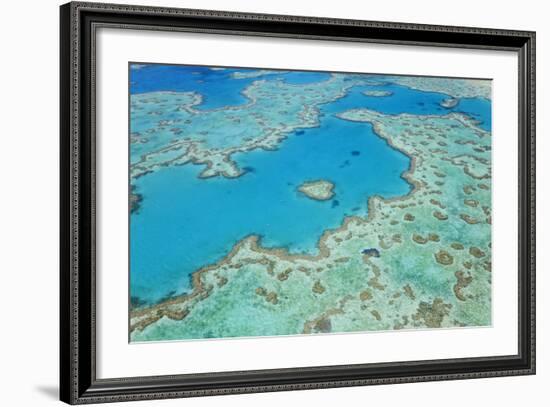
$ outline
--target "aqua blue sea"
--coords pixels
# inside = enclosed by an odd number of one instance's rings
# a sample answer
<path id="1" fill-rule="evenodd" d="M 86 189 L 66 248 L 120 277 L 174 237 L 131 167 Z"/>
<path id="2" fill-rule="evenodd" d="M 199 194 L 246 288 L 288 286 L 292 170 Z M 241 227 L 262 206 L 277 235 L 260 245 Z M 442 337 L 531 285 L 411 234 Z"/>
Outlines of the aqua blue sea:
<path id="1" fill-rule="evenodd" d="M 254 81 L 260 79 L 273 79 L 282 78 L 292 84 L 301 84 L 321 81 L 329 78 L 329 74 L 317 72 L 290 72 L 265 75 L 261 78 L 256 77 L 239 79 L 232 79 L 231 74 L 235 72 L 254 72 L 256 69 L 230 68 L 222 70 L 213 70 L 207 67 L 197 66 L 171 65 L 148 65 L 138 69 L 131 69 L 130 86 L 130 93 L 135 94 L 156 91 L 193 91 L 199 93 L 203 96 L 203 103 L 198 107 L 204 109 L 210 109 L 227 106 L 243 104 L 248 101 L 240 92 Z"/>
<path id="2" fill-rule="evenodd" d="M 260 235 L 263 247 L 283 247 L 294 253 L 315 253 L 317 240 L 326 229 L 338 227 L 345 216 L 355 214 L 366 215 L 368 197 L 375 195 L 391 197 L 407 194 L 411 187 L 400 175 L 409 168 L 410 160 L 374 134 L 369 124 L 350 122 L 336 118 L 334 114 L 353 108 L 364 107 L 385 113 L 442 114 L 452 110 L 466 113 L 480 121 L 483 128 L 490 129 L 490 102 L 484 99 L 464 99 L 453 109 L 445 109 L 438 104 L 449 96 L 439 93 L 424 92 L 389 83 L 381 86 L 357 86 L 345 97 L 322 107 L 321 123 L 318 128 L 300 130 L 290 135 L 275 152 L 260 150 L 232 156 L 246 172 L 243 176 L 233 179 L 218 177 L 206 179 L 197 178 L 203 167 L 190 165 L 167 168 L 132 181 L 144 198 L 140 211 L 131 215 L 130 238 L 131 295 L 147 302 L 155 302 L 166 296 L 189 291 L 191 273 L 203 266 L 214 263 L 226 255 L 237 242 L 248 235 Z M 216 71 L 203 67 L 152 65 L 131 71 L 130 92 L 138 93 L 162 90 L 199 92 L 204 95 L 203 109 L 242 104 L 246 101 L 240 92 L 255 79 L 232 79 L 229 74 L 243 69 Z M 327 179 L 336 184 L 334 199 L 322 202 L 309 199 L 295 190 L 305 180 Z M 329 74 L 313 72 L 291 72 L 266 75 L 261 79 L 282 79 L 296 84 L 327 80 Z M 394 94 L 389 97 L 367 97 L 361 92 L 368 90 L 390 90 Z"/>

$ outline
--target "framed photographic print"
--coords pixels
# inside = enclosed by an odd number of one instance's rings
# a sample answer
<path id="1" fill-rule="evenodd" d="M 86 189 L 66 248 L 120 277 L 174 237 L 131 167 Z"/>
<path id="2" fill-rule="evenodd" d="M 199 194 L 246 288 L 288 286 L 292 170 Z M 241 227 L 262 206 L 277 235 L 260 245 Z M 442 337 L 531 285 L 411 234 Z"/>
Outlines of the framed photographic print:
<path id="1" fill-rule="evenodd" d="M 61 400 L 71 404 L 531 374 L 535 372 L 535 40 L 534 32 L 87 3 L 61 5 Z"/>

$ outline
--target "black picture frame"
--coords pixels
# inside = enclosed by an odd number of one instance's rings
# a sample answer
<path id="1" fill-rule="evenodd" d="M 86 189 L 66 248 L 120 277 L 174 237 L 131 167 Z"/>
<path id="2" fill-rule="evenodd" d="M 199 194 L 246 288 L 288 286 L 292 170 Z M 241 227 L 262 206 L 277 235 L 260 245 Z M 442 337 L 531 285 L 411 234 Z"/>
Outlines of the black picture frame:
<path id="1" fill-rule="evenodd" d="M 535 370 L 535 32 L 351 20 L 120 5 L 73 2 L 60 6 L 60 146 L 61 152 L 60 183 L 60 399 L 66 403 L 76 404 L 304 389 L 534 374 Z M 141 30 L 163 30 L 327 40 L 516 51 L 519 62 L 519 142 L 518 194 L 519 206 L 518 263 L 519 348 L 517 354 L 505 356 L 313 367 L 219 373 L 101 379 L 96 378 L 95 306 L 96 302 L 95 271 L 95 60 L 94 38 L 96 27 L 113 26 Z"/>

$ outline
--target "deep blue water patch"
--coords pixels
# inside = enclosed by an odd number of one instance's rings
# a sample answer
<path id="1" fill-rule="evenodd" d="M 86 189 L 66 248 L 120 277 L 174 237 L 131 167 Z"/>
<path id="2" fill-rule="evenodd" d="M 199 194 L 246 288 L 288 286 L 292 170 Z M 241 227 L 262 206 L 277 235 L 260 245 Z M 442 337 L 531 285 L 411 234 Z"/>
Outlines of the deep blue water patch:
<path id="1" fill-rule="evenodd" d="M 247 103 L 247 99 L 241 92 L 254 81 L 263 77 L 242 78 L 234 79 L 231 75 L 236 72 L 253 72 L 253 69 L 237 68 L 213 69 L 209 67 L 177 65 L 162 65 L 153 64 L 149 65 L 142 65 L 137 69 L 130 69 L 130 94 L 135 94 L 160 91 L 195 92 L 202 94 L 203 102 L 196 109 L 212 109 L 229 106 L 237 106 Z"/>
<path id="2" fill-rule="evenodd" d="M 290 84 L 299 85 L 320 82 L 330 79 L 330 74 L 323 72 L 316 72 L 294 71 L 290 71 L 292 72 L 285 73 L 280 76 L 284 81 Z"/>
<path id="3" fill-rule="evenodd" d="M 487 131 L 491 131 L 492 127 L 491 102 L 489 100 L 482 98 L 463 98 L 459 100 L 459 104 L 450 110 L 458 112 L 463 113 L 471 117 L 479 122 L 478 126 Z"/>
<path id="4" fill-rule="evenodd" d="M 391 83 L 380 86 L 355 86 L 349 91 L 347 96 L 330 104 L 326 110 L 327 113 L 340 113 L 350 109 L 365 108 L 377 111 L 384 114 L 398 114 L 405 113 L 419 115 L 445 115 L 451 112 L 460 112 L 478 121 L 480 127 L 487 131 L 491 131 L 491 102 L 484 98 L 466 98 L 460 99 L 458 105 L 452 108 L 444 108 L 440 103 L 451 96 L 442 93 L 422 91 Z M 391 96 L 368 96 L 363 93 L 371 90 L 380 90 L 393 92 Z"/>
<path id="5" fill-rule="evenodd" d="M 362 254 L 373 257 L 380 257 L 380 253 L 378 249 L 374 248 L 369 248 L 362 250 Z"/>

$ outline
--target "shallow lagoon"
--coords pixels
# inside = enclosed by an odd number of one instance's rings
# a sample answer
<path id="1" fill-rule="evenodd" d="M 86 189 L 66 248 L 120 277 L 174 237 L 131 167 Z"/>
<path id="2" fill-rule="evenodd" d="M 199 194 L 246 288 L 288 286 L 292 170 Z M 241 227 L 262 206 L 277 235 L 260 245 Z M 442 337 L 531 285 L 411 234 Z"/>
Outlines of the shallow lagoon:
<path id="1" fill-rule="evenodd" d="M 324 119 L 321 127 L 302 131 L 286 140 L 277 151 L 270 152 L 261 150 L 235 156 L 239 165 L 247 171 L 243 176 L 233 179 L 218 177 L 207 179 L 197 178 L 201 168 L 197 166 L 172 167 L 138 179 L 136 184 L 146 201 L 138 214 L 132 215 L 131 230 L 132 295 L 154 302 L 178 287 L 178 293 L 190 288 L 189 274 L 205 265 L 211 264 L 225 256 L 238 241 L 250 234 L 262 235 L 262 245 L 269 247 L 284 247 L 293 252 L 316 253 L 316 244 L 325 229 L 338 227 L 345 216 L 353 214 L 367 215 L 367 197 L 377 194 L 387 197 L 401 196 L 409 192 L 411 186 L 399 175 L 409 167 L 409 158 L 388 146 L 386 142 L 374 135 L 370 126 L 349 122 L 329 116 Z M 298 186 L 306 180 L 327 179 L 336 184 L 334 199 L 323 202 L 310 199 L 297 191 Z"/>
<path id="2" fill-rule="evenodd" d="M 490 128 L 490 102 L 483 99 L 463 99 L 454 109 L 445 109 L 439 104 L 447 95 L 416 90 L 390 83 L 380 86 L 355 86 L 346 97 L 322 107 L 320 127 L 298 131 L 289 135 L 276 152 L 259 150 L 232 156 L 246 172 L 237 179 L 222 178 L 198 179 L 202 167 L 189 165 L 164 169 L 133 181 L 145 198 L 139 213 L 131 215 L 131 295 L 148 302 L 155 302 L 168 295 L 178 294 L 190 290 L 190 274 L 201 267 L 215 262 L 224 257 L 239 240 L 250 234 L 262 235 L 262 245 L 269 247 L 284 247 L 293 252 L 315 252 L 318 239 L 326 229 L 338 227 L 345 216 L 353 214 L 366 216 L 368 197 L 377 194 L 386 197 L 406 195 L 412 187 L 400 176 L 410 165 L 409 158 L 393 149 L 373 133 L 370 125 L 344 121 L 333 116 L 338 113 L 361 106 L 387 114 L 444 114 L 451 111 L 473 112 L 482 123 L 481 127 Z M 161 90 L 196 91 L 206 96 L 199 108 L 212 108 L 246 103 L 241 91 L 250 83 L 259 78 L 231 79 L 230 74 L 241 69 L 217 71 L 198 67 L 187 68 L 185 80 L 176 80 L 182 75 L 161 75 L 153 69 L 149 88 L 133 83 L 132 92 Z M 336 184 L 334 200 L 325 202 L 312 200 L 297 192 L 297 188 L 303 181 L 326 179 Z M 294 84 L 325 80 L 328 74 L 293 72 L 268 76 L 270 80 L 282 79 Z M 365 90 L 388 90 L 394 95 L 386 97 L 370 97 L 363 94 Z M 147 72 L 147 67 L 134 71 L 140 75 Z"/>

